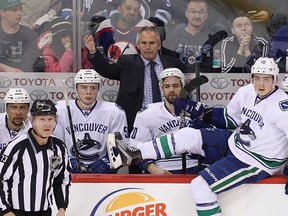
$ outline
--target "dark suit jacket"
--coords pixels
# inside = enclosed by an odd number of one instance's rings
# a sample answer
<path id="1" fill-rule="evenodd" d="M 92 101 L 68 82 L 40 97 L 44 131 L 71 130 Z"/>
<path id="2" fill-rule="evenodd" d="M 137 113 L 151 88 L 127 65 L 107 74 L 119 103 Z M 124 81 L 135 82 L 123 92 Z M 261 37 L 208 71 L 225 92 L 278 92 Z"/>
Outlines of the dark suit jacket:
<path id="1" fill-rule="evenodd" d="M 108 63 L 106 59 L 102 55 L 98 49 L 94 56 L 88 55 L 88 58 L 94 67 L 97 72 L 102 76 L 110 79 L 119 80 L 120 82 L 119 90 L 118 95 L 116 102 L 118 104 L 123 108 L 126 114 L 129 132 L 131 132 L 136 115 L 138 111 L 142 108 L 144 84 L 144 62 L 139 54 L 129 55 L 121 55 L 119 58 L 117 63 L 112 64 Z M 183 71 L 184 70 L 184 66 L 179 59 L 164 55 L 160 55 L 161 60 L 164 68 L 174 67 L 178 68 Z"/>

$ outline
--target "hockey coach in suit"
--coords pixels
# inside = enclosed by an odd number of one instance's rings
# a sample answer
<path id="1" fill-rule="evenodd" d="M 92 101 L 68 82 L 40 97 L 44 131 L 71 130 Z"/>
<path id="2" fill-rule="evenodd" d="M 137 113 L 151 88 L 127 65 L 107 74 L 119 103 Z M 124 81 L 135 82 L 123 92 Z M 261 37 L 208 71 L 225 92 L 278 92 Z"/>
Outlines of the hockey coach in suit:
<path id="1" fill-rule="evenodd" d="M 183 71 L 184 70 L 184 66 L 178 58 L 174 58 L 170 56 L 159 54 L 161 52 L 157 52 L 161 49 L 161 41 L 160 36 L 157 30 L 153 25 L 148 27 L 144 27 L 139 31 L 137 43 L 140 53 L 131 55 L 121 55 L 118 59 L 117 63 L 112 63 L 107 61 L 96 47 L 92 36 L 85 36 L 85 45 L 89 52 L 88 58 L 98 73 L 102 76 L 110 79 L 119 80 L 120 84 L 118 96 L 116 102 L 118 104 L 124 109 L 126 114 L 129 132 L 131 132 L 136 114 L 141 108 L 150 103 L 162 101 L 162 97 L 160 94 L 158 78 L 157 79 L 157 88 L 154 89 L 151 72 L 155 71 L 158 77 L 162 70 L 167 68 L 174 67 L 178 68 Z M 159 100 L 155 99 L 154 95 L 158 93 L 159 95 Z M 119 51 L 117 47 L 115 47 L 115 51 Z"/>

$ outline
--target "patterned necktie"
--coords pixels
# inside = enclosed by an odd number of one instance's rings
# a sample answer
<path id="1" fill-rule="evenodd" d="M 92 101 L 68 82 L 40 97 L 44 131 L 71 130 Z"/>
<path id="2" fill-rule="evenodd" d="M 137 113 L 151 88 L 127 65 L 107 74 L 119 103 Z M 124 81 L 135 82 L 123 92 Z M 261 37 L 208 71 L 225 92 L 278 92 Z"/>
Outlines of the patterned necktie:
<path id="1" fill-rule="evenodd" d="M 151 81 L 152 89 L 153 103 L 162 101 L 161 99 L 161 95 L 159 87 L 159 81 L 157 75 L 155 71 L 155 67 L 156 63 L 152 61 L 149 63 L 150 67 L 150 71 Z"/>

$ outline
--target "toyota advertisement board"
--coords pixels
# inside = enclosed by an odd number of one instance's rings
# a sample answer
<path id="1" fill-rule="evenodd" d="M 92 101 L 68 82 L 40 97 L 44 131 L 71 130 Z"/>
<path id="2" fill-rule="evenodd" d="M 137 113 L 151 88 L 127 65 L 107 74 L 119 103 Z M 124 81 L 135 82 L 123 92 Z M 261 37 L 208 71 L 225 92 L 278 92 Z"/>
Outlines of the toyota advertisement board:
<path id="1" fill-rule="evenodd" d="M 30 94 L 32 100 L 41 99 L 50 99 L 53 101 L 63 100 L 64 98 L 62 79 L 64 80 L 68 91 L 68 95 L 70 99 L 75 99 L 76 95 L 74 91 L 74 84 L 73 79 L 75 75 L 74 73 L 0 73 L 0 99 L 4 98 L 5 94 L 10 87 L 21 87 L 27 90 Z M 250 81 L 250 74 L 216 74 L 211 73 L 207 74 L 202 74 L 208 76 L 209 82 L 200 86 L 200 101 L 210 106 L 226 106 L 237 90 L 241 87 L 248 84 Z M 115 80 L 110 80 L 102 77 L 101 80 L 102 84 L 102 88 L 98 97 L 98 100 L 103 100 L 113 102 L 117 101 L 116 100 L 120 82 Z M 194 78 L 196 74 L 186 74 L 187 80 Z M 0 112 L 4 112 L 4 103 L 3 99 L 0 105 Z M 191 94 L 193 99 L 196 94 L 196 90 Z M 280 83 L 284 74 L 280 74 Z"/>

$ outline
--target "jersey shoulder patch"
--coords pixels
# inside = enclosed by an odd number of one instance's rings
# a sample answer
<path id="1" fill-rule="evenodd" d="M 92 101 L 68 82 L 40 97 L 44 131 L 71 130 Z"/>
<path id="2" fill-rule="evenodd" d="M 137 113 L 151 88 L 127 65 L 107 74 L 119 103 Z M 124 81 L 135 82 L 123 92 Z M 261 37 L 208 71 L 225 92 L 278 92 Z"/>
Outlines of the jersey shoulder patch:
<path id="1" fill-rule="evenodd" d="M 288 111 L 288 99 L 284 100 L 279 102 L 279 106 L 282 111 Z"/>
<path id="2" fill-rule="evenodd" d="M 140 113 L 141 113 L 148 109 L 150 107 L 147 105 L 143 107 L 142 107 L 140 111 L 137 112 Z"/>

